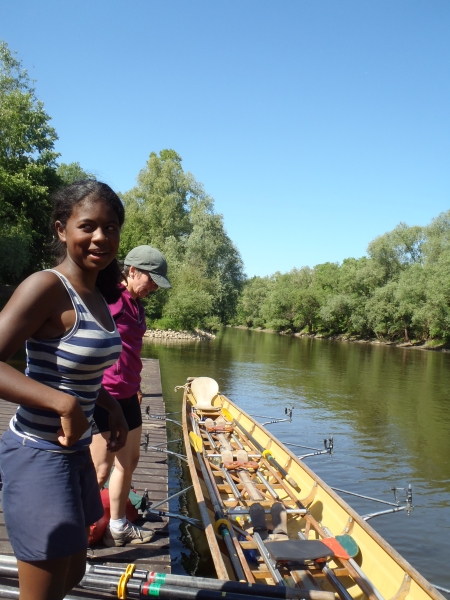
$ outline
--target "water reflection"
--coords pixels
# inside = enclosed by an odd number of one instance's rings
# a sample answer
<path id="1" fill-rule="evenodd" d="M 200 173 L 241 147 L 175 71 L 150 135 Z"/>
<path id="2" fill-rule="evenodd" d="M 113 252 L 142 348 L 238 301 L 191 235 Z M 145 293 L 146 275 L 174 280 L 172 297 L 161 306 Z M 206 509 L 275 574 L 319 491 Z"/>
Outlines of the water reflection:
<path id="1" fill-rule="evenodd" d="M 145 344 L 144 355 L 160 359 L 166 410 L 180 410 L 181 391 L 176 396 L 172 390 L 189 376 L 208 375 L 218 380 L 222 391 L 249 412 L 279 416 L 288 403 L 295 405 L 293 422 L 274 425 L 270 428 L 281 440 L 319 447 L 324 437 L 334 434 L 336 450 L 334 456 L 307 459 L 309 465 L 331 485 L 392 501 L 391 486 L 413 484 L 415 512 L 409 518 L 403 513 L 375 519 L 370 523 L 425 576 L 439 585 L 450 587 L 450 576 L 443 572 L 444 556 L 450 556 L 450 418 L 448 400 L 450 385 L 450 356 L 446 354 L 369 345 L 294 338 L 241 330 L 223 329 L 214 342 L 173 345 L 151 343 Z M 186 543 L 179 562 L 180 571 L 197 563 L 202 573 L 209 568 L 197 536 Z M 347 497 L 347 501 L 362 515 L 379 507 L 359 499 Z M 188 474 L 175 464 L 176 481 L 184 481 Z M 194 510 L 192 498 L 188 497 L 189 511 Z"/>

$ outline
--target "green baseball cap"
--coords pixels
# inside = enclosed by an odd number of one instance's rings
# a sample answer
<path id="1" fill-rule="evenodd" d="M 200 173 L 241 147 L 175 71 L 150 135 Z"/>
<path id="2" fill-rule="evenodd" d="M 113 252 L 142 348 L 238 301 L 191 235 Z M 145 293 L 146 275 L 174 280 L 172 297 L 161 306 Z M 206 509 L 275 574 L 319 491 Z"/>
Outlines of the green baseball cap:
<path id="1" fill-rule="evenodd" d="M 124 265 L 129 266 L 133 266 L 140 270 L 148 272 L 154 282 L 161 288 L 172 288 L 171 284 L 166 276 L 168 268 L 166 260 L 162 253 L 158 250 L 147 245 L 141 245 L 131 250 L 125 258 Z"/>

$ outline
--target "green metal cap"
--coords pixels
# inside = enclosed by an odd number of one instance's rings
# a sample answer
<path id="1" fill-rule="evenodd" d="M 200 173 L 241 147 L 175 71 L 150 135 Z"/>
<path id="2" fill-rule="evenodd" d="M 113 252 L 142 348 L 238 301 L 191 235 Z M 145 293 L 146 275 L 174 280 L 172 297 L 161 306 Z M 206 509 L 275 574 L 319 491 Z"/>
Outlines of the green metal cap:
<path id="1" fill-rule="evenodd" d="M 143 271 L 147 271 L 155 283 L 162 288 L 172 288 L 170 282 L 166 276 L 168 270 L 166 259 L 160 251 L 147 245 L 141 245 L 131 250 L 127 255 L 124 261 L 124 265 L 129 266 L 133 266 L 138 269 Z"/>

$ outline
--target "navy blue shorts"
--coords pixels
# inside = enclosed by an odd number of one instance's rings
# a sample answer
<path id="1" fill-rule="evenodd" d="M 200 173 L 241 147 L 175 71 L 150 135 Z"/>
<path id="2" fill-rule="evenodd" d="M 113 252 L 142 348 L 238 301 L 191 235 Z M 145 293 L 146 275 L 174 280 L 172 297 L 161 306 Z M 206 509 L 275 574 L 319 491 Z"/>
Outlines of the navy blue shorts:
<path id="1" fill-rule="evenodd" d="M 38 449 L 23 445 L 8 429 L 1 438 L 0 447 L 0 467 L 3 485 L 2 500 L 5 523 L 10 541 L 17 559 L 27 562 L 63 558 L 80 552 L 87 548 L 86 527 L 96 522 L 103 515 L 103 511 L 95 469 L 88 449 L 65 454 Z"/>

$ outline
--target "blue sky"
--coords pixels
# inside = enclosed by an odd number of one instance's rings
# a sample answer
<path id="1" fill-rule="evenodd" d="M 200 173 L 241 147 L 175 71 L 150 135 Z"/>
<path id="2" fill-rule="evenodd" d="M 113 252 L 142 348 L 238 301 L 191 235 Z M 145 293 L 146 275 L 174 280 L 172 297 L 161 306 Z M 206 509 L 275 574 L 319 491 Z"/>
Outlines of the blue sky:
<path id="1" fill-rule="evenodd" d="M 446 0 L 226 0 L 136 0 L 129 2 L 114 0 L 0 0 L 0 35 L 18 55 L 36 83 L 38 97 L 43 101 L 60 138 L 56 145 L 63 162 L 76 161 L 121 192 L 131 189 L 150 152 L 172 147 L 182 156 L 184 169 L 191 171 L 215 200 L 216 211 L 223 214 L 226 230 L 241 252 L 248 275 L 264 275 L 299 267 L 364 255 L 368 242 L 401 222 L 424 225 L 450 206 L 450 2 Z"/>

